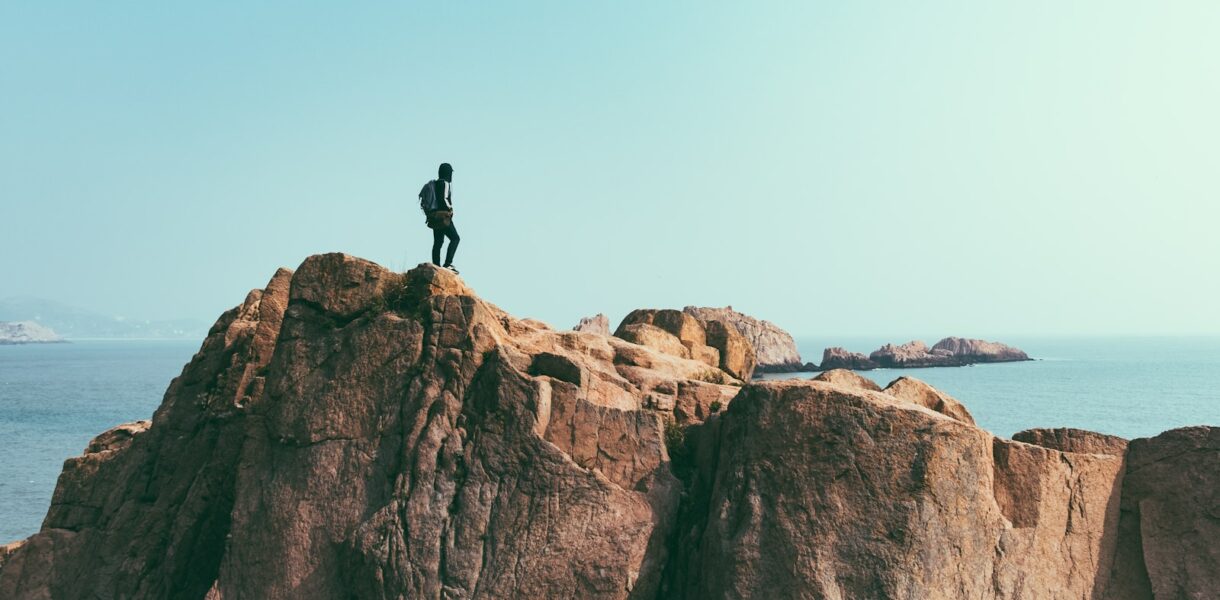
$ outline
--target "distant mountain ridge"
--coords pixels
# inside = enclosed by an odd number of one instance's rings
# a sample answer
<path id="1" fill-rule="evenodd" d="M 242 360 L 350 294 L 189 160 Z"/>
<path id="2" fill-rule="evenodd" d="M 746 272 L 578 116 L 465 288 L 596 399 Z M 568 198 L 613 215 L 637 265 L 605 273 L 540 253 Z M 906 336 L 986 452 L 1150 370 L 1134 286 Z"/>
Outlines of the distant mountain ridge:
<path id="1" fill-rule="evenodd" d="M 93 338 L 128 339 L 144 338 L 165 339 L 202 339 L 207 333 L 209 325 L 205 321 L 193 319 L 151 320 L 142 320 L 111 316 L 47 299 L 22 296 L 0 299 L 0 321 L 28 321 L 53 330 L 61 336 L 70 339 Z"/>

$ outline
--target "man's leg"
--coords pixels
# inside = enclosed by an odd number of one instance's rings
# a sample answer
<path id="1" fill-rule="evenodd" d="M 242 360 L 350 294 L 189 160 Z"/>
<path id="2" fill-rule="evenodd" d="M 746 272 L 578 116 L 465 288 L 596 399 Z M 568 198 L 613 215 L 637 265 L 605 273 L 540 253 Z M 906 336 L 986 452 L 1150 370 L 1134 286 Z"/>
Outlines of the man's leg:
<path id="1" fill-rule="evenodd" d="M 432 262 L 436 265 L 441 265 L 440 258 L 440 251 L 447 231 L 441 228 L 433 229 L 434 241 L 432 248 Z M 452 252 L 452 245 L 451 247 L 451 254 Z"/>
<path id="2" fill-rule="evenodd" d="M 445 267 L 452 265 L 454 256 L 457 248 L 460 241 L 460 237 L 454 225 L 451 222 L 443 231 L 444 236 L 449 237 L 449 246 L 446 255 L 446 259 L 444 265 Z"/>

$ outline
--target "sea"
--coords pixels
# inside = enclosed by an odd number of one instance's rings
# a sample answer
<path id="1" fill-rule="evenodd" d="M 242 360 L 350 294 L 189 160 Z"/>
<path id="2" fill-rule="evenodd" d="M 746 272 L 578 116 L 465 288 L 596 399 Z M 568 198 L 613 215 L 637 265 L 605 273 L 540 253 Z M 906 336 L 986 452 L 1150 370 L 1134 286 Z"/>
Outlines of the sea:
<path id="1" fill-rule="evenodd" d="M 1031 427 L 1075 427 L 1131 438 L 1152 436 L 1175 427 L 1204 424 L 1220 426 L 1220 336 L 1201 337 L 1005 337 L 1000 340 L 1023 349 L 1037 360 L 961 367 L 866 371 L 861 373 L 882 385 L 903 375 L 921 379 L 965 403 L 981 427 L 1003 437 Z M 201 341 L 152 341 L 122 340 L 12 346 L 0 346 L 0 544 L 26 537 L 39 530 L 64 460 L 80 454 L 94 435 L 121 423 L 150 418 L 169 383 L 197 351 Z M 797 337 L 798 348 L 805 360 L 819 361 L 823 347 L 836 346 L 866 353 L 888 342 L 901 343 L 907 339 Z M 812 377 L 815 373 L 769 374 L 765 378 Z"/>

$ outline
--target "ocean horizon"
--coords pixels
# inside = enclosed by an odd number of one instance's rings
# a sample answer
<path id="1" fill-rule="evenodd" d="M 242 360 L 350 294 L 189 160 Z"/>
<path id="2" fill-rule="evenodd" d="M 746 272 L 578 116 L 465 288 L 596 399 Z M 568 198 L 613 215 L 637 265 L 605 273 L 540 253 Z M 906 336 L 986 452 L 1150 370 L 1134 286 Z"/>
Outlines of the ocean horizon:
<path id="1" fill-rule="evenodd" d="M 901 376 L 917 377 L 961 401 L 983 428 L 1003 438 L 1032 427 L 1075 427 L 1129 438 L 1148 437 L 1179 426 L 1220 424 L 1220 392 L 1213 383 L 1220 371 L 1220 335 L 1197 336 L 1013 336 L 996 339 L 1025 350 L 1035 361 L 917 369 L 882 369 L 860 372 L 883 386 Z M 79 455 L 94 436 L 121 423 L 151 418 L 170 382 L 200 347 L 201 340 L 75 340 L 67 344 L 37 344 L 0 347 L 0 435 L 7 441 L 0 449 L 0 544 L 23 538 L 39 530 L 64 460 Z M 886 342 L 901 343 L 909 340 L 872 336 L 803 336 L 795 338 L 804 361 L 819 362 L 824 347 L 837 346 L 866 353 Z M 809 378 L 817 373 L 766 374 L 763 379 Z"/>

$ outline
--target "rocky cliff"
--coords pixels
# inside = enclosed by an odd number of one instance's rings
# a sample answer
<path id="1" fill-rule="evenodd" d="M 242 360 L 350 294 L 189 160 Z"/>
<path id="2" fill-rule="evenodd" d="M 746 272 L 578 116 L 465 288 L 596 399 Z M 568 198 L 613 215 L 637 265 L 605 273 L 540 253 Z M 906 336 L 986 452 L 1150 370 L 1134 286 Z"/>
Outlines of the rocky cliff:
<path id="1" fill-rule="evenodd" d="M 794 340 L 790 334 L 769 321 L 761 320 L 733 310 L 731 306 L 719 308 L 687 306 L 683 310 L 701 321 L 720 321 L 732 326 L 752 345 L 756 354 L 758 372 L 789 372 L 805 370 Z"/>
<path id="2" fill-rule="evenodd" d="M 41 532 L 0 549 L 0 598 L 1150 598 L 1204 597 L 1220 585 L 1215 547 L 1220 429 L 1205 427 L 1177 430 L 1121 448 L 1074 430 L 1029 436 L 1036 444 L 1000 439 L 976 427 L 964 406 L 920 381 L 902 378 L 883 389 L 846 370 L 823 373 L 817 381 L 746 383 L 718 366 L 736 338 L 727 331 L 653 311 L 628 324 L 645 337 L 663 331 L 667 351 L 596 333 L 552 330 L 540 322 L 516 319 L 475 295 L 454 274 L 425 265 L 401 275 L 351 256 L 311 256 L 294 272 L 283 270 L 217 321 L 198 353 L 171 385 L 151 421 L 123 425 L 99 435 L 80 456 L 67 460 Z"/>

